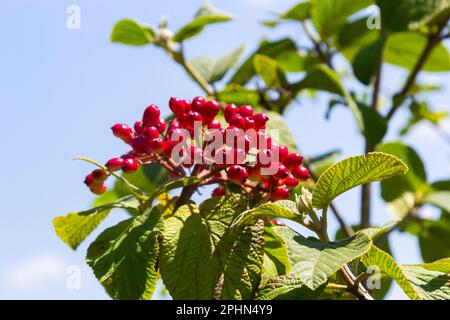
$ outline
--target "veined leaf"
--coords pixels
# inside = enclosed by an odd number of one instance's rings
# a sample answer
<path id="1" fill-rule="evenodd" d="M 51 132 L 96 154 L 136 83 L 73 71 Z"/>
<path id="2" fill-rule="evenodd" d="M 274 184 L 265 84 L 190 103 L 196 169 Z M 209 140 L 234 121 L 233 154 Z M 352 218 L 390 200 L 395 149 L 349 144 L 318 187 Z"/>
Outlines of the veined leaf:
<path id="1" fill-rule="evenodd" d="M 179 30 L 176 33 L 173 38 L 174 42 L 181 42 L 192 37 L 193 37 L 201 32 L 206 25 L 213 24 L 228 21 L 233 18 L 230 14 L 219 11 L 206 1 L 203 6 L 199 9 L 192 21 L 185 25 Z"/>
<path id="2" fill-rule="evenodd" d="M 111 42 L 117 42 L 129 45 L 141 46 L 153 43 L 155 39 L 155 34 L 154 30 L 149 27 L 144 26 L 133 20 L 129 19 L 123 19 L 116 23 L 112 31 L 111 36 Z"/>
<path id="3" fill-rule="evenodd" d="M 264 249 L 265 254 L 264 257 L 263 269 L 262 278 L 261 284 L 264 284 L 271 279 L 280 276 L 285 275 L 290 273 L 290 266 L 288 257 L 286 244 L 278 235 L 275 231 L 274 226 L 270 225 L 265 227 L 264 240 L 265 240 Z"/>
<path id="4" fill-rule="evenodd" d="M 148 210 L 142 215 L 123 221 L 101 233 L 97 239 L 89 246 L 86 261 L 93 270 L 95 275 L 108 293 L 114 299 L 136 299 L 149 300 L 154 292 L 159 275 L 157 269 L 159 249 L 159 239 L 161 231 L 160 218 L 160 213 L 158 209 L 154 208 Z"/>
<path id="5" fill-rule="evenodd" d="M 362 155 L 346 159 L 329 168 L 319 179 L 314 190 L 312 203 L 314 207 L 319 209 L 325 207 L 335 198 L 342 193 L 355 187 L 366 183 L 384 180 L 397 175 L 404 174 L 408 171 L 408 167 L 401 160 L 394 156 L 383 153 L 375 152 L 370 153 L 366 156 Z"/>
<path id="6" fill-rule="evenodd" d="M 131 196 L 126 196 L 114 202 L 103 204 L 87 210 L 69 213 L 65 216 L 54 217 L 53 224 L 56 234 L 67 244 L 73 249 L 76 249 L 83 240 L 105 219 L 113 208 L 119 208 L 131 210 L 136 213 L 138 213 L 139 203 L 135 197 Z M 105 194 L 104 199 L 112 194 L 111 192 Z"/>
<path id="7" fill-rule="evenodd" d="M 266 284 L 259 289 L 256 296 L 256 300 L 315 300 L 319 297 L 326 285 L 323 285 L 315 290 L 314 291 L 309 288 L 299 279 L 294 277 L 288 276 L 282 276 L 272 279 Z"/>
<path id="8" fill-rule="evenodd" d="M 240 47 L 226 55 L 218 59 L 214 59 L 206 57 L 198 57 L 191 60 L 190 61 L 193 66 L 208 83 L 213 83 L 221 80 L 225 75 L 237 62 L 243 51 L 245 47 L 241 45 Z"/>
<path id="9" fill-rule="evenodd" d="M 372 247 L 372 241 L 368 236 L 362 233 L 358 233 L 354 236 L 350 238 L 335 242 L 323 243 L 317 239 L 304 237 L 287 227 L 281 227 L 279 226 L 274 229 L 286 243 L 293 276 L 301 280 L 310 290 L 315 290 L 328 281 L 326 280 L 346 264 L 363 255 Z"/>
<path id="10" fill-rule="evenodd" d="M 265 83 L 269 88 L 282 88 L 287 86 L 287 81 L 285 76 L 283 72 L 279 67 L 276 60 L 269 57 L 262 55 L 258 54 L 253 58 L 253 62 L 256 73 L 261 76 Z"/>
<path id="11" fill-rule="evenodd" d="M 264 226 L 261 222 L 232 231 L 229 227 L 238 213 L 242 212 L 246 206 L 244 198 L 238 195 L 232 195 L 227 197 L 215 198 L 206 201 L 198 208 L 193 205 L 185 205 L 179 208 L 175 214 L 164 221 L 165 231 L 161 252 L 161 274 L 165 285 L 174 299 L 210 299 L 214 298 L 231 299 L 251 299 L 260 281 L 263 252 Z"/>
<path id="12" fill-rule="evenodd" d="M 281 200 L 274 203 L 265 203 L 260 206 L 243 212 L 237 216 L 231 227 L 234 227 L 238 225 L 242 225 L 249 221 L 255 220 L 259 216 L 263 215 L 267 215 L 272 217 L 276 217 L 289 219 L 298 222 L 303 220 L 303 215 L 298 211 L 296 203 L 292 201 L 288 200 Z"/>

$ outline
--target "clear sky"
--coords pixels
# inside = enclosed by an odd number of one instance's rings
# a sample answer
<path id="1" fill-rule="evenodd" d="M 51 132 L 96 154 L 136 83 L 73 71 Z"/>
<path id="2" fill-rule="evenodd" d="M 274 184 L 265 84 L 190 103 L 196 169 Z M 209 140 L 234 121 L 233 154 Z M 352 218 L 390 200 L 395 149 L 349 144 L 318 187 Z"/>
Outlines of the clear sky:
<path id="1" fill-rule="evenodd" d="M 51 299 L 104 299 L 108 298 L 84 261 L 87 246 L 102 230 L 127 216 L 117 210 L 74 252 L 55 235 L 52 226 L 52 217 L 88 207 L 93 197 L 81 182 L 91 166 L 71 160 L 76 155 L 86 155 L 101 162 L 127 149 L 111 135 L 109 127 L 116 122 L 133 123 L 147 104 L 156 103 L 167 113 L 167 101 L 171 96 L 192 97 L 202 92 L 188 77 L 159 50 L 153 47 L 129 47 L 110 43 L 109 36 L 112 26 L 121 18 L 131 17 L 155 25 L 161 16 L 169 16 L 169 27 L 176 29 L 190 19 L 201 1 L 149 0 L 118 1 L 92 0 L 55 1 L 47 0 L 15 0 L 2 2 L 0 13 L 1 58 L 0 63 L 0 97 L 1 119 L 0 133 L 2 150 L 0 193 L 3 197 L 0 218 L 0 298 Z M 234 22 L 212 26 L 187 44 L 186 50 L 190 58 L 197 55 L 220 56 L 244 43 L 248 53 L 255 48 L 257 41 L 265 36 L 276 39 L 283 35 L 301 36 L 297 26 L 291 25 L 270 31 L 259 24 L 272 11 L 283 11 L 297 2 L 292 0 L 216 0 L 212 3 L 220 9 L 236 14 Z M 344 108 L 335 110 L 330 121 L 323 120 L 326 104 L 326 99 L 309 100 L 305 98 L 287 111 L 287 121 L 304 153 L 308 155 L 316 155 L 339 147 L 343 157 L 362 153 L 362 143 L 350 113 Z M 423 156 L 430 179 L 449 178 L 450 149 L 428 125 L 421 125 L 405 139 Z M 393 252 L 399 263 L 421 263 L 416 240 L 409 236 L 396 234 L 391 240 L 395 244 Z M 359 190 L 355 190 L 339 198 L 337 203 L 349 222 L 358 222 Z M 403 71 L 389 66 L 382 89 L 390 91 L 400 86 L 405 76 Z M 73 3 L 81 8 L 81 30 L 66 29 L 67 7 Z M 379 197 L 379 188 L 377 184 L 373 223 L 380 224 L 392 219 Z M 69 290 L 66 285 L 70 265 L 81 267 L 81 287 L 77 290 Z M 433 98 L 434 107 L 448 110 L 448 88 Z M 395 140 L 399 128 L 406 120 L 404 111 L 399 113 L 387 140 Z M 449 83 L 449 77 L 430 74 L 423 77 L 424 81 L 437 81 L 442 84 Z M 403 298 L 404 294 L 396 287 L 390 293 L 390 298 Z M 450 132 L 450 122 L 443 124 Z M 331 228 L 336 231 L 336 224 L 332 221 Z M 436 214 L 433 210 L 427 209 L 429 214 Z"/>

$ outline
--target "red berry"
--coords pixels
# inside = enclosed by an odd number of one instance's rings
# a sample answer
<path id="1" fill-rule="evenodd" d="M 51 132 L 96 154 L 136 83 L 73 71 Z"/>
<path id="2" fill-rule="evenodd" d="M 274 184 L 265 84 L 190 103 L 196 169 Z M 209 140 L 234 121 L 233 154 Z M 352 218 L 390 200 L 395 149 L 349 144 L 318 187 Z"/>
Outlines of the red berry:
<path id="1" fill-rule="evenodd" d="M 113 158 L 109 160 L 108 160 L 106 164 L 105 165 L 109 171 L 113 172 L 121 170 L 123 165 L 124 159 L 120 158 Z"/>
<path id="2" fill-rule="evenodd" d="M 246 130 L 251 129 L 255 129 L 255 122 L 253 118 L 251 117 L 245 117 L 245 125 L 244 129 Z"/>
<path id="3" fill-rule="evenodd" d="M 284 179 L 288 177 L 289 173 L 289 172 L 286 166 L 285 166 L 282 164 L 278 163 L 275 165 L 279 168 L 277 168 L 277 173 L 275 175 L 276 178 L 279 179 Z"/>
<path id="4" fill-rule="evenodd" d="M 283 181 L 283 182 L 287 187 L 294 188 L 299 184 L 298 180 L 291 174 L 289 174 Z"/>
<path id="5" fill-rule="evenodd" d="M 159 137 L 159 131 L 157 127 L 153 126 L 148 126 L 150 127 L 144 127 L 143 131 L 143 135 L 148 139 L 154 139 Z"/>
<path id="6" fill-rule="evenodd" d="M 144 154 L 148 152 L 149 146 L 149 141 L 146 137 L 142 136 L 137 136 L 134 140 L 132 144 L 133 149 L 136 153 L 140 154 Z"/>
<path id="7" fill-rule="evenodd" d="M 227 105 L 224 111 L 225 120 L 229 123 L 231 119 L 234 115 L 238 113 L 239 109 L 236 105 L 232 104 L 228 104 L 230 105 Z"/>
<path id="8" fill-rule="evenodd" d="M 149 126 L 157 124 L 159 120 L 160 116 L 160 110 L 156 105 L 152 104 L 146 108 L 144 112 L 142 121 L 144 126 Z"/>
<path id="9" fill-rule="evenodd" d="M 139 163 L 136 159 L 132 158 L 128 158 L 130 159 L 124 159 L 124 161 L 122 167 L 123 172 L 128 174 L 133 173 L 137 171 L 139 167 Z"/>
<path id="10" fill-rule="evenodd" d="M 254 110 L 253 109 L 250 105 L 242 105 L 239 109 L 239 114 L 244 117 L 252 117 L 253 115 Z"/>
<path id="11" fill-rule="evenodd" d="M 253 121 L 254 119 L 256 129 L 264 129 L 269 118 L 266 113 L 258 113 L 253 116 Z"/>
<path id="12" fill-rule="evenodd" d="M 289 148 L 283 145 L 280 145 L 278 149 L 279 155 L 279 161 L 282 162 L 286 159 L 289 153 L 288 149 Z"/>
<path id="13" fill-rule="evenodd" d="M 232 165 L 227 171 L 227 175 L 228 179 L 237 183 L 240 183 L 245 182 L 245 181 L 248 177 L 248 171 L 243 166 L 237 165 Z"/>
<path id="14" fill-rule="evenodd" d="M 290 195 L 290 192 L 288 188 L 283 186 L 279 187 L 277 187 L 271 195 L 270 200 L 273 201 L 284 200 L 289 199 Z"/>
<path id="15" fill-rule="evenodd" d="M 229 120 L 230 126 L 233 126 L 237 128 L 242 129 L 244 130 L 246 125 L 246 121 L 244 117 L 238 114 L 236 114 L 233 116 L 232 117 L 230 121 Z"/>
<path id="16" fill-rule="evenodd" d="M 111 129 L 114 135 L 115 136 L 119 138 L 125 142 L 129 144 L 131 144 L 134 138 L 134 135 L 131 128 L 128 126 L 124 124 L 115 124 L 115 125 L 111 127 Z"/>
<path id="17" fill-rule="evenodd" d="M 85 177 L 84 183 L 88 186 L 90 186 L 94 183 L 94 179 L 92 173 L 91 173 L 89 174 Z"/>
<path id="18" fill-rule="evenodd" d="M 193 129 L 196 122 L 199 122 L 201 126 L 202 125 L 203 119 L 201 115 L 201 114 L 196 111 L 189 111 L 186 117 L 186 129 Z"/>
<path id="19" fill-rule="evenodd" d="M 167 128 L 166 121 L 162 118 L 161 117 L 155 125 L 161 133 L 165 132 L 166 128 Z"/>
<path id="20" fill-rule="evenodd" d="M 216 197 L 225 196 L 226 193 L 224 188 L 220 187 L 215 188 L 212 192 L 212 197 Z"/>
<path id="21" fill-rule="evenodd" d="M 136 121 L 134 125 L 134 129 L 135 133 L 139 135 L 140 134 L 142 134 L 143 128 L 142 121 Z"/>
<path id="22" fill-rule="evenodd" d="M 288 169 L 292 170 L 292 169 L 301 165 L 303 161 L 303 157 L 297 153 L 292 153 L 288 155 L 287 156 L 284 160 L 283 163 Z"/>
<path id="23" fill-rule="evenodd" d="M 100 184 L 102 185 L 94 185 L 90 187 L 90 191 L 95 194 L 98 195 L 100 195 L 106 192 L 107 188 L 105 184 Z"/>
<path id="24" fill-rule="evenodd" d="M 211 122 L 218 114 L 220 111 L 220 105 L 217 101 L 213 100 L 211 100 L 204 103 L 202 108 L 199 111 L 207 123 Z"/>
<path id="25" fill-rule="evenodd" d="M 293 176 L 298 179 L 301 180 L 305 181 L 306 180 L 309 178 L 309 170 L 306 168 L 302 166 L 297 166 L 291 170 Z"/>
<path id="26" fill-rule="evenodd" d="M 149 147 L 150 151 L 156 154 L 160 154 L 160 153 L 164 152 L 165 146 L 165 142 L 159 138 L 154 138 L 156 139 L 150 140 Z"/>
<path id="27" fill-rule="evenodd" d="M 203 97 L 199 96 L 197 96 L 192 100 L 191 107 L 192 111 L 199 112 L 199 113 L 201 112 L 206 101 Z"/>
<path id="28" fill-rule="evenodd" d="M 265 149 L 259 151 L 256 157 L 256 165 L 260 167 L 270 167 L 272 159 L 272 151 L 269 149 Z"/>
<path id="29" fill-rule="evenodd" d="M 102 169 L 97 169 L 92 172 L 93 181 L 94 180 L 96 182 L 102 182 L 106 180 L 108 175 L 106 171 Z"/>
<path id="30" fill-rule="evenodd" d="M 234 148 L 230 151 L 233 156 L 233 163 L 231 164 L 244 164 L 246 160 L 246 153 L 244 150 L 236 148 Z"/>
<path id="31" fill-rule="evenodd" d="M 273 224 L 279 226 L 285 226 L 285 225 L 282 221 L 275 219 L 274 219 L 270 222 Z"/>
<path id="32" fill-rule="evenodd" d="M 177 116 L 183 116 L 186 112 L 188 108 L 189 102 L 185 100 L 182 100 L 178 98 L 174 97 L 171 97 L 169 101 L 169 107 L 172 112 Z"/>
<path id="33" fill-rule="evenodd" d="M 215 119 L 210 122 L 209 121 L 208 128 L 209 129 L 219 129 L 221 128 L 221 124 L 220 121 Z"/>

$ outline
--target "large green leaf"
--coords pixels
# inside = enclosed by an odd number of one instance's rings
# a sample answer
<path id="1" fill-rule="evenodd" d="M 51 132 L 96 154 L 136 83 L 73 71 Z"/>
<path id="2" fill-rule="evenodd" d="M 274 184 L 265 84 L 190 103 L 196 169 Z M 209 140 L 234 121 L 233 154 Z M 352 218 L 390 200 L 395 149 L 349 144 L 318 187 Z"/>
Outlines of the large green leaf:
<path id="1" fill-rule="evenodd" d="M 289 52 L 293 53 L 297 53 L 297 49 L 295 43 L 290 39 L 283 39 L 278 41 L 270 42 L 264 39 L 260 44 L 256 51 L 250 56 L 244 62 L 238 69 L 234 74 L 229 82 L 230 84 L 234 84 L 245 85 L 252 79 L 255 74 L 253 59 L 256 54 L 267 56 L 273 59 L 278 60 L 280 55 L 285 55 Z"/>
<path id="2" fill-rule="evenodd" d="M 263 284 L 267 283 L 270 279 L 275 278 L 279 276 L 285 275 L 290 273 L 290 266 L 288 257 L 286 244 L 279 236 L 274 229 L 274 225 L 265 226 L 264 240 L 265 240 L 264 248 L 265 256 L 264 254 L 263 271 L 261 283 Z"/>
<path id="3" fill-rule="evenodd" d="M 298 222 L 303 220 L 303 215 L 298 211 L 296 203 L 292 201 L 288 200 L 281 200 L 274 203 L 266 203 L 252 209 L 243 212 L 237 216 L 232 225 L 232 227 L 244 224 L 249 221 L 253 221 L 262 215 L 266 215 L 277 218 L 276 217 L 289 219 Z"/>
<path id="4" fill-rule="evenodd" d="M 155 33 L 150 27 L 144 26 L 133 20 L 129 19 L 123 19 L 116 23 L 113 29 L 110 37 L 112 42 L 117 42 L 129 45 L 141 46 L 153 43 L 155 39 Z"/>
<path id="5" fill-rule="evenodd" d="M 264 228 L 262 221 L 252 225 L 233 230 L 228 227 L 239 213 L 243 211 L 246 206 L 244 198 L 238 195 L 232 195 L 227 197 L 213 198 L 202 203 L 199 208 L 193 205 L 185 205 L 179 208 L 175 214 L 164 221 L 165 230 L 161 253 L 161 274 L 165 285 L 174 299 L 211 299 L 215 297 L 225 299 L 251 299 L 260 281 L 263 254 Z"/>
<path id="6" fill-rule="evenodd" d="M 377 4 L 381 10 L 381 15 L 384 27 L 392 31 L 401 31 L 417 29 L 424 25 L 432 25 L 442 20 L 438 19 L 441 12 L 448 16 L 448 10 L 450 3 L 448 0 L 400 0 L 395 1 L 389 0 L 376 0 Z"/>
<path id="7" fill-rule="evenodd" d="M 254 68 L 257 74 L 261 76 L 265 83 L 269 88 L 281 88 L 287 86 L 287 81 L 283 72 L 278 65 L 276 60 L 264 55 L 256 54 L 253 60 Z"/>
<path id="8" fill-rule="evenodd" d="M 425 262 L 431 262 L 443 258 L 450 257 L 450 224 L 441 219 L 436 221 L 432 220 L 421 220 L 420 222 L 416 222 L 420 231 L 418 235 L 420 248 L 422 257 Z"/>
<path id="9" fill-rule="evenodd" d="M 259 105 L 260 96 L 258 92 L 254 89 L 248 89 L 236 84 L 231 84 L 227 86 L 222 90 L 218 92 L 220 99 L 228 104 L 232 103 L 238 105 L 248 104 L 254 106 Z"/>
<path id="10" fill-rule="evenodd" d="M 325 39 L 331 36 L 332 34 L 337 32 L 346 22 L 348 17 L 374 3 L 374 0 L 360 0 L 356 1 L 352 0 L 309 0 L 312 4 L 311 12 L 311 16 L 315 26 L 321 36 Z"/>
<path id="11" fill-rule="evenodd" d="M 76 249 L 80 244 L 108 215 L 113 208 L 120 208 L 130 210 L 136 213 L 138 213 L 139 202 L 132 196 L 127 196 L 117 200 L 114 192 L 109 191 L 99 200 L 96 201 L 96 206 L 87 210 L 69 213 L 65 216 L 54 217 L 53 224 L 56 234 L 67 244 L 73 249 Z M 113 201 L 109 203 L 101 203 L 107 201 Z"/>
<path id="12" fill-rule="evenodd" d="M 366 85 L 369 85 L 375 75 L 380 63 L 380 59 L 384 48 L 384 43 L 385 39 L 381 38 L 361 48 L 352 61 L 352 65 L 354 73 L 357 79 Z"/>
<path id="13" fill-rule="evenodd" d="M 201 76 L 209 83 L 213 83 L 221 80 L 230 69 L 236 64 L 240 57 L 244 49 L 244 46 L 240 46 L 240 47 L 220 58 L 216 59 L 205 57 L 201 57 L 193 58 L 190 62 Z"/>
<path id="14" fill-rule="evenodd" d="M 146 300 L 150 299 L 155 289 L 159 275 L 157 270 L 158 266 L 159 242 L 161 234 L 160 213 L 156 208 L 148 209 L 143 215 L 123 221 L 101 233 L 97 239 L 89 246 L 86 259 L 100 283 L 104 286 L 109 295 L 114 299 L 139 299 Z"/>
<path id="15" fill-rule="evenodd" d="M 179 30 L 175 34 L 173 38 L 174 42 L 181 42 L 192 37 L 193 37 L 201 32 L 206 25 L 223 22 L 231 20 L 233 18 L 230 14 L 222 12 L 213 7 L 209 2 L 205 2 L 201 8 L 198 11 L 192 21 L 185 25 Z"/>
<path id="16" fill-rule="evenodd" d="M 319 179 L 314 190 L 312 203 L 314 207 L 319 209 L 329 205 L 334 198 L 346 191 L 360 185 L 371 182 L 384 180 L 394 176 L 404 174 L 408 171 L 408 167 L 401 160 L 394 156 L 383 153 L 375 152 L 367 154 L 367 156 L 362 155 L 346 159 L 329 168 Z"/>
<path id="17" fill-rule="evenodd" d="M 314 291 L 307 287 L 300 279 L 290 276 L 281 276 L 271 280 L 259 289 L 256 296 L 256 300 L 316 300 L 320 295 L 325 287 L 325 285 L 323 285 Z"/>
<path id="18" fill-rule="evenodd" d="M 387 41 L 385 53 L 385 61 L 392 64 L 411 70 L 416 64 L 424 49 L 427 44 L 427 37 L 418 33 L 412 32 L 403 32 L 399 33 L 396 33 L 389 36 Z M 446 47 L 442 43 L 438 43 L 435 47 L 428 58 L 422 69 L 423 71 L 438 72 L 450 71 L 450 56 Z"/>
<path id="19" fill-rule="evenodd" d="M 301 2 L 292 7 L 287 11 L 279 16 L 279 19 L 287 20 L 302 21 L 303 21 L 309 18 L 310 14 L 311 3 L 308 1 L 304 2 Z"/>
<path id="20" fill-rule="evenodd" d="M 395 280 L 409 298 L 416 300 L 423 299 L 441 299 L 446 296 L 449 300 L 450 290 L 448 286 L 449 276 L 448 277 L 449 267 L 448 261 L 435 262 L 437 264 L 411 265 L 399 266 L 389 254 L 373 246 L 368 253 L 361 257 L 361 261 L 367 266 L 376 266 Z"/>
<path id="21" fill-rule="evenodd" d="M 354 236 L 350 238 L 335 242 L 323 243 L 316 239 L 312 238 L 306 238 L 289 228 L 279 226 L 274 229 L 287 244 L 288 254 L 291 266 L 291 274 L 302 281 L 310 290 L 315 290 L 325 283 L 329 277 L 335 273 L 346 264 L 365 254 L 372 247 L 372 241 L 368 236 L 362 233 L 358 233 Z"/>
<path id="22" fill-rule="evenodd" d="M 365 138 L 368 145 L 374 146 L 378 144 L 378 143 L 382 141 L 387 132 L 388 126 L 386 119 L 377 111 L 373 108 L 362 104 L 358 104 L 358 106 L 362 116 L 364 125 L 364 130 L 363 134 Z"/>
<path id="23" fill-rule="evenodd" d="M 401 159 L 408 166 L 409 170 L 407 174 L 403 176 L 400 176 L 381 182 L 381 195 L 386 202 L 390 202 L 401 197 L 404 193 L 409 192 L 419 193 L 424 192 L 430 188 L 426 182 L 426 174 L 424 166 L 418 154 L 411 147 L 407 146 L 401 142 L 390 142 L 378 146 L 376 151 L 387 153 L 395 156 Z"/>

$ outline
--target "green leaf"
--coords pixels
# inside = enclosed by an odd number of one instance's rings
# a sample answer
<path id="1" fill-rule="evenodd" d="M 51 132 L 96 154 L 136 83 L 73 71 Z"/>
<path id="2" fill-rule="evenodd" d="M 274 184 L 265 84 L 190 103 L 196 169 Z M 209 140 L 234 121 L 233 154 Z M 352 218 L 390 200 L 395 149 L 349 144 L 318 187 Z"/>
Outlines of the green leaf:
<path id="1" fill-rule="evenodd" d="M 203 181 L 204 180 L 194 177 L 183 177 L 181 178 L 175 179 L 168 182 L 164 184 L 159 187 L 152 193 L 148 202 L 152 202 L 158 196 L 168 192 L 175 189 L 181 188 L 192 185 L 197 184 Z"/>
<path id="2" fill-rule="evenodd" d="M 287 227 L 275 227 L 276 232 L 287 242 L 288 254 L 291 266 L 291 271 L 294 276 L 302 281 L 310 290 L 315 290 L 328 281 L 327 279 L 345 265 L 366 253 L 372 247 L 372 242 L 368 236 L 362 233 L 358 233 L 354 236 L 350 238 L 336 242 L 323 243 L 316 239 L 312 238 L 306 238 Z"/>
<path id="3" fill-rule="evenodd" d="M 95 275 L 110 296 L 114 299 L 132 299 L 149 300 L 154 292 L 159 275 L 157 270 L 158 266 L 159 242 L 161 236 L 159 223 L 160 219 L 160 213 L 155 207 L 146 211 L 143 215 L 123 221 L 101 233 L 97 239 L 89 246 L 87 254 L 86 261 L 93 270 Z"/>
<path id="4" fill-rule="evenodd" d="M 388 37 L 385 54 L 385 61 L 392 64 L 411 70 L 416 64 L 419 58 L 427 44 L 427 37 L 418 33 L 410 32 L 402 32 L 393 34 Z M 450 56 L 446 47 L 442 43 L 438 43 L 435 47 L 428 58 L 422 69 L 423 71 L 438 72 L 450 71 Z"/>
<path id="5" fill-rule="evenodd" d="M 139 202 L 132 196 L 128 196 L 113 202 L 99 205 L 93 208 L 84 211 L 72 212 L 64 216 L 55 217 L 53 221 L 53 225 L 56 233 L 61 239 L 73 249 L 75 250 L 80 244 L 92 231 L 96 229 L 101 222 L 105 219 L 113 208 L 119 208 L 131 210 L 136 213 L 138 213 Z M 103 199 L 107 199 L 107 197 L 115 198 L 114 194 L 108 191 Z"/>
<path id="6" fill-rule="evenodd" d="M 287 81 L 285 76 L 283 72 L 279 67 L 275 59 L 262 55 L 256 54 L 253 60 L 255 70 L 257 74 L 261 76 L 265 83 L 269 88 L 281 88 L 287 86 Z"/>
<path id="7" fill-rule="evenodd" d="M 272 279 L 266 284 L 259 289 L 256 296 L 256 300 L 316 300 L 320 295 L 325 287 L 325 285 L 323 285 L 314 291 L 309 288 L 303 284 L 301 280 L 294 277 L 288 276 L 281 276 L 276 278 Z"/>
<path id="8" fill-rule="evenodd" d="M 440 259 L 450 257 L 450 225 L 441 219 L 436 221 L 432 220 L 424 220 L 426 219 L 411 223 L 418 223 L 419 234 L 418 232 L 419 245 L 424 262 L 431 262 Z"/>
<path id="9" fill-rule="evenodd" d="M 133 20 L 129 19 L 123 19 L 116 23 L 113 29 L 110 37 L 112 42 L 117 42 L 129 45 L 141 46 L 153 43 L 155 40 L 155 34 L 154 30 L 149 27 L 144 26 Z"/>
<path id="10" fill-rule="evenodd" d="M 311 3 L 307 1 L 305 2 L 301 2 L 297 4 L 284 13 L 279 16 L 279 19 L 287 20 L 302 21 L 306 20 L 310 17 L 310 13 Z"/>
<path id="11" fill-rule="evenodd" d="M 213 198 L 202 203 L 199 208 L 193 205 L 185 205 L 179 208 L 175 214 L 164 221 L 164 239 L 161 249 L 161 274 L 165 285 L 174 299 L 210 299 L 214 298 L 231 299 L 251 299 L 260 281 L 263 252 L 264 226 L 262 221 L 250 226 L 232 230 L 228 227 L 236 216 L 246 208 L 245 199 L 237 194 L 225 197 Z"/>
<path id="12" fill-rule="evenodd" d="M 185 25 L 179 30 L 175 34 L 172 41 L 178 42 L 182 42 L 185 40 L 195 36 L 201 32 L 206 25 L 213 24 L 228 21 L 233 18 L 230 14 L 219 11 L 206 1 L 198 11 L 192 21 Z"/>
<path id="13" fill-rule="evenodd" d="M 297 145 L 294 137 L 288 127 L 283 116 L 276 112 L 270 111 L 266 112 L 269 117 L 269 120 L 266 125 L 268 132 L 272 137 L 272 140 L 278 144 L 287 146 L 291 151 L 297 150 Z"/>
<path id="14" fill-rule="evenodd" d="M 369 266 L 377 266 L 384 272 L 394 279 L 407 296 L 414 300 L 427 299 L 441 299 L 446 296 L 449 300 L 450 288 L 448 285 L 449 277 L 447 274 L 450 270 L 450 266 L 446 260 L 434 264 L 414 265 L 409 265 L 399 266 L 389 254 L 373 246 L 361 259 L 364 265 Z"/>
<path id="15" fill-rule="evenodd" d="M 420 102 L 413 100 L 409 106 L 411 113 L 411 117 L 405 127 L 401 130 L 400 134 L 403 135 L 407 133 L 413 126 L 422 121 L 426 121 L 434 125 L 436 125 L 442 120 L 448 117 L 450 115 L 444 111 L 432 111 L 426 102 Z"/>
<path id="16" fill-rule="evenodd" d="M 259 105 L 259 101 L 260 97 L 258 92 L 252 89 L 248 89 L 236 84 L 230 84 L 217 94 L 220 96 L 221 101 L 224 101 L 229 104 L 233 103 L 237 105 L 249 104 L 250 105 L 255 106 Z"/>
<path id="17" fill-rule="evenodd" d="M 234 221 L 231 227 L 242 225 L 249 221 L 253 221 L 259 217 L 259 216 L 266 215 L 276 218 L 283 218 L 292 220 L 298 222 L 303 220 L 303 215 L 298 211 L 296 203 L 292 201 L 288 200 L 281 200 L 274 203 L 267 203 L 263 204 L 258 207 L 245 211 L 238 215 Z"/>
<path id="18" fill-rule="evenodd" d="M 263 270 L 262 279 L 261 283 L 264 284 L 272 278 L 288 274 L 290 273 L 290 266 L 288 257 L 286 244 L 278 235 L 271 224 L 265 227 L 264 240 L 265 241 L 264 248 L 265 255 L 264 256 Z"/>
<path id="19" fill-rule="evenodd" d="M 409 191 L 411 192 L 418 193 L 424 192 L 430 188 L 426 182 L 426 174 L 424 166 L 418 154 L 411 148 L 405 145 L 401 142 L 390 142 L 378 146 L 376 151 L 387 153 L 395 156 L 399 158 L 408 166 L 409 170 L 407 174 L 403 176 L 400 176 L 381 182 L 381 195 L 386 202 L 390 202 L 401 197 L 405 193 Z"/>
<path id="20" fill-rule="evenodd" d="M 312 4 L 311 15 L 312 19 L 317 30 L 323 39 L 326 39 L 338 31 L 345 23 L 348 17 L 374 3 L 374 0 L 361 0 L 357 1 L 351 0 L 309 0 Z"/>
<path id="21" fill-rule="evenodd" d="M 149 194 L 155 191 L 157 188 L 168 180 L 168 173 L 162 166 L 155 164 L 147 165 L 140 166 L 139 170 L 132 174 L 124 174 L 125 178 L 139 189 Z M 116 183 L 114 189 L 118 196 L 121 197 L 130 194 L 129 190 L 120 183 Z"/>
<path id="22" fill-rule="evenodd" d="M 359 81 L 366 85 L 370 84 L 377 71 L 384 46 L 385 38 L 381 38 L 363 47 L 356 55 L 352 63 L 353 70 L 356 77 Z"/>
<path id="23" fill-rule="evenodd" d="M 245 47 L 246 46 L 241 46 L 228 54 L 218 59 L 214 59 L 206 57 L 198 57 L 190 60 L 190 62 L 201 76 L 209 83 L 213 83 L 221 80 L 230 69 L 236 64 L 240 57 Z"/>
<path id="24" fill-rule="evenodd" d="M 434 205 L 448 212 L 450 212 L 450 191 L 437 191 L 427 195 L 423 198 L 422 203 L 426 203 Z"/>
<path id="25" fill-rule="evenodd" d="M 373 108 L 370 107 L 363 104 L 358 104 L 359 109 L 363 119 L 364 126 L 364 130 L 363 134 L 368 145 L 374 146 L 381 142 L 386 134 L 388 129 L 388 125 L 386 119 L 378 112 Z"/>
<path id="26" fill-rule="evenodd" d="M 255 71 L 253 61 L 254 56 L 258 54 L 266 56 L 271 58 L 277 60 L 280 55 L 285 55 L 289 52 L 297 53 L 297 49 L 295 43 L 291 39 L 287 38 L 288 39 L 277 40 L 279 41 L 270 42 L 267 40 L 263 40 L 260 44 L 258 48 L 238 69 L 234 74 L 228 84 L 237 84 L 242 86 L 246 84 L 252 79 L 255 74 Z"/>
<path id="27" fill-rule="evenodd" d="M 321 155 L 316 156 L 309 158 L 309 164 L 316 176 L 320 176 L 331 166 L 336 162 L 337 158 L 341 153 L 341 151 L 339 150 L 333 150 L 331 151 Z"/>
<path id="28" fill-rule="evenodd" d="M 440 19 L 436 19 L 442 11 L 447 11 L 450 3 L 448 0 L 404 0 L 400 1 L 384 0 L 377 0 L 377 5 L 380 7 L 383 26 L 389 30 L 394 31 L 398 31 L 415 30 L 424 25 L 433 25 L 438 22 L 440 22 Z"/>
<path id="29" fill-rule="evenodd" d="M 335 198 L 344 192 L 349 190 L 355 187 L 366 183 L 384 180 L 399 175 L 404 174 L 408 171 L 408 167 L 401 160 L 394 156 L 383 153 L 376 152 L 367 154 L 367 156 L 362 155 L 346 159 L 329 168 L 319 179 L 314 190 L 312 203 L 314 207 L 319 209 L 327 206 Z"/>

